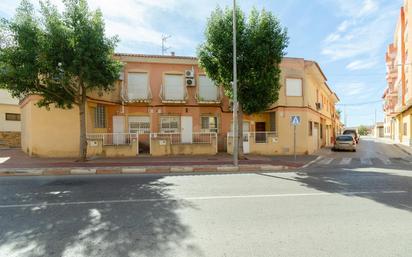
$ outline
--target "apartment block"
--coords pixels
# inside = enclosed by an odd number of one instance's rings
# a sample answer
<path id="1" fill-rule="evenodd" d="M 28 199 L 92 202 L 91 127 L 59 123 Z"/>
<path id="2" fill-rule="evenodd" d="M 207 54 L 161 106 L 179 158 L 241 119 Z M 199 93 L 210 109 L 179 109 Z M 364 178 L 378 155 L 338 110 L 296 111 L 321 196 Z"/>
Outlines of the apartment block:
<path id="1" fill-rule="evenodd" d="M 171 155 L 212 155 L 218 152 L 231 152 L 233 135 L 231 131 L 232 118 L 231 103 L 221 87 L 213 83 L 198 65 L 198 60 L 193 57 L 132 54 L 117 54 L 113 57 L 125 64 L 112 92 L 89 92 L 87 103 L 87 126 L 88 152 L 90 156 L 125 156 L 150 155 L 154 156 Z M 328 85 L 326 77 L 317 63 L 299 58 L 284 58 L 281 64 L 281 88 L 278 101 L 264 112 L 243 117 L 243 146 L 245 153 L 270 155 L 283 154 L 293 154 L 293 127 L 291 123 L 291 116 L 299 116 L 301 121 L 296 130 L 297 140 L 296 152 L 300 154 L 310 154 L 322 147 L 332 145 L 335 136 L 341 125 L 335 108 L 338 98 Z M 49 110 L 35 106 L 40 96 L 28 96 L 21 102 L 22 116 L 22 149 L 30 155 L 36 156 L 59 157 L 77 156 L 79 143 L 79 122 L 78 109 L 64 110 L 53 108 Z"/>
<path id="2" fill-rule="evenodd" d="M 384 119 L 384 136 L 390 138 L 396 142 L 411 146 L 412 144 L 412 37 L 412 29 L 410 23 L 412 20 L 412 12 L 411 8 L 412 0 L 406 0 L 400 10 L 397 24 L 395 30 L 393 43 L 388 46 L 385 57 L 387 68 L 387 87 L 383 93 L 385 118 Z"/>

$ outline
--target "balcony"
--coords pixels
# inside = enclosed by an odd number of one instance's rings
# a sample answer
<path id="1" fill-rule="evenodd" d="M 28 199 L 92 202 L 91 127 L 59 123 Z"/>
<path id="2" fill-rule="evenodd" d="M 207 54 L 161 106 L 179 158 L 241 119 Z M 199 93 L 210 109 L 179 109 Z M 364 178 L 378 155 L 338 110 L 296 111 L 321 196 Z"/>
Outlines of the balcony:
<path id="1" fill-rule="evenodd" d="M 206 104 L 204 105 L 211 104 L 220 104 L 222 100 L 222 95 L 219 89 L 217 91 L 216 89 L 216 94 L 211 95 L 207 95 L 198 93 L 196 95 L 196 99 L 199 104 Z"/>
<path id="2" fill-rule="evenodd" d="M 161 98 L 162 103 L 176 103 L 174 104 L 182 103 L 186 103 L 186 102 L 188 98 L 188 94 L 186 86 L 182 85 L 181 89 L 177 90 L 171 89 L 173 90 L 167 90 L 163 84 L 161 87 L 161 89 L 159 94 L 160 100 Z"/>
<path id="3" fill-rule="evenodd" d="M 152 95 L 151 90 L 152 89 L 148 88 L 147 92 L 131 92 L 127 90 L 124 90 L 122 93 L 122 97 L 124 102 L 129 103 L 150 103 L 152 99 Z"/>

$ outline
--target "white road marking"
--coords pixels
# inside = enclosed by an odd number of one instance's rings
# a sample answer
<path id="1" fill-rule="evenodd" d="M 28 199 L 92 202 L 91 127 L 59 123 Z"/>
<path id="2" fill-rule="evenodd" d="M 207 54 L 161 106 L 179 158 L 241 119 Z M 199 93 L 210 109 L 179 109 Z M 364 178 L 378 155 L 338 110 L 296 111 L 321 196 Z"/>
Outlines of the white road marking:
<path id="1" fill-rule="evenodd" d="M 331 158 L 326 158 L 318 162 L 319 164 L 324 165 L 328 165 L 335 159 Z"/>
<path id="2" fill-rule="evenodd" d="M 361 158 L 360 161 L 361 159 L 361 164 L 364 165 L 372 165 L 372 161 L 368 158 Z"/>
<path id="3" fill-rule="evenodd" d="M 340 165 L 349 165 L 351 162 L 352 158 L 343 158 L 339 164 Z"/>
<path id="4" fill-rule="evenodd" d="M 337 195 L 354 196 L 358 195 L 381 194 L 405 194 L 409 191 L 399 191 L 401 190 L 392 191 L 388 191 L 358 191 L 352 192 L 348 191 L 309 193 L 301 193 L 279 194 L 250 195 L 239 195 L 217 196 L 210 196 L 188 197 L 184 197 L 176 199 L 172 198 L 160 198 L 136 199 L 114 200 L 88 201 L 66 202 L 52 203 L 42 202 L 44 203 L 21 204 L 0 205 L 0 208 L 14 208 L 39 207 L 46 208 L 44 207 L 61 206 L 77 205 L 98 204 L 106 204 L 129 203 L 149 202 L 166 201 L 189 200 L 205 200 L 228 199 L 236 199 L 259 198 L 267 198 L 290 197 L 296 197 L 319 196 L 330 196 Z"/>
<path id="5" fill-rule="evenodd" d="M 379 158 L 385 165 L 389 165 L 393 163 L 387 158 Z"/>

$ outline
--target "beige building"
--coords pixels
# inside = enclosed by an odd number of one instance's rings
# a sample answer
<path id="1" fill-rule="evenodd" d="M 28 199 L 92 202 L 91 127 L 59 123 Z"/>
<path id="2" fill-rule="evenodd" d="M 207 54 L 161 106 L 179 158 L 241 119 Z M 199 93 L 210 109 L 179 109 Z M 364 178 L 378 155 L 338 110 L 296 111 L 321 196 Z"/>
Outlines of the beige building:
<path id="1" fill-rule="evenodd" d="M 412 28 L 410 24 L 412 20 L 412 0 L 404 0 L 404 7 L 401 7 L 394 35 L 394 39 L 393 43 L 389 45 L 386 55 L 387 75 L 386 77 L 388 85 L 383 96 L 385 102 L 384 107 L 385 116 L 384 123 L 384 136 L 390 138 L 396 142 L 412 146 L 412 58 Z"/>
<path id="2" fill-rule="evenodd" d="M 3 89 L 0 89 L 0 147 L 20 147 L 20 130 L 21 132 L 20 114 L 19 101 L 11 96 L 9 92 Z"/>
<path id="3" fill-rule="evenodd" d="M 215 85 L 198 66 L 197 59 L 192 57 L 143 55 L 139 54 L 116 54 L 115 58 L 124 63 L 124 68 L 112 92 L 108 93 L 91 92 L 88 97 L 87 120 L 88 148 L 89 155 L 108 156 L 135 156 L 141 154 L 150 154 L 154 156 L 184 154 L 215 154 L 219 152 L 231 152 L 232 135 L 231 131 L 232 115 L 229 99 L 223 94 L 223 90 Z M 299 116 L 300 123 L 296 128 L 297 154 L 310 154 L 325 146 L 331 146 L 334 138 L 341 125 L 334 106 L 339 99 L 326 83 L 327 79 L 316 62 L 297 58 L 284 58 L 281 67 L 281 88 L 278 101 L 265 112 L 244 117 L 243 127 L 244 133 L 243 144 L 245 153 L 273 155 L 282 154 L 293 154 L 293 127 L 291 123 L 292 116 Z M 35 104 L 40 99 L 36 96 L 28 96 L 21 102 L 22 116 L 22 147 L 29 155 L 58 157 L 77 156 L 79 143 L 79 123 L 78 110 L 40 109 Z"/>

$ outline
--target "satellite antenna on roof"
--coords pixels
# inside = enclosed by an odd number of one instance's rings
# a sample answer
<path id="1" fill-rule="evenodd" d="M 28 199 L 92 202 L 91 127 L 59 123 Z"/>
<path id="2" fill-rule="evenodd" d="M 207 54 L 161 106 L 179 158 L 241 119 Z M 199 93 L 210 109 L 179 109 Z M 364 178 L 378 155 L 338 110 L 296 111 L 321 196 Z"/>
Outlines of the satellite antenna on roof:
<path id="1" fill-rule="evenodd" d="M 171 36 L 170 35 L 162 34 L 162 55 L 166 55 L 165 54 L 167 51 L 168 49 L 169 51 L 170 47 L 166 47 L 166 43 L 167 39 L 169 39 Z"/>

